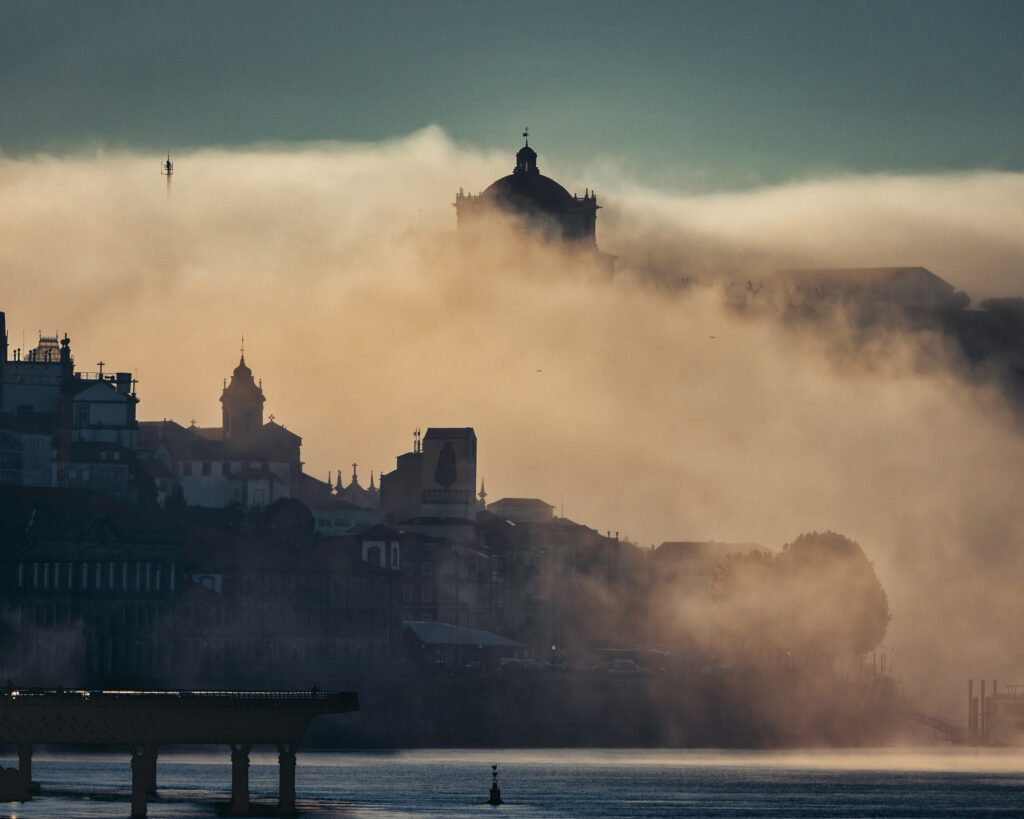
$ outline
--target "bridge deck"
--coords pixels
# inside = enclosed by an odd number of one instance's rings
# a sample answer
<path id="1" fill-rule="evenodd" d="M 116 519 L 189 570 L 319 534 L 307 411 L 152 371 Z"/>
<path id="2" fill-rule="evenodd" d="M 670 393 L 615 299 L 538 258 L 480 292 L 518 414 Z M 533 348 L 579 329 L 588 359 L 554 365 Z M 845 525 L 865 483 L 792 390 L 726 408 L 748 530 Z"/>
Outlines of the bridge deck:
<path id="1" fill-rule="evenodd" d="M 261 744 L 298 743 L 313 716 L 359 710 L 358 695 L 353 692 L 325 691 L 74 691 L 36 690 L 16 690 L 0 696 L 0 743 L 25 744 Z"/>

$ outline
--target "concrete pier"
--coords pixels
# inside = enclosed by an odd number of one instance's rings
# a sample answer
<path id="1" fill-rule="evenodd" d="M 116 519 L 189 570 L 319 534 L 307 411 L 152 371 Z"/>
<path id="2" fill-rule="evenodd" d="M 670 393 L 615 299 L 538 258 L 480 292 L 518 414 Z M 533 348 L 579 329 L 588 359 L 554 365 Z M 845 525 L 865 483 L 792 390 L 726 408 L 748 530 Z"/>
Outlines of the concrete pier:
<path id="1" fill-rule="evenodd" d="M 232 778 L 232 798 L 228 810 L 228 816 L 247 816 L 250 810 L 249 791 L 249 753 L 251 749 L 251 744 L 231 745 Z"/>
<path id="2" fill-rule="evenodd" d="M 277 748 L 279 752 L 279 813 L 286 815 L 294 814 L 296 809 L 295 771 L 296 767 L 296 747 L 278 743 Z"/>
<path id="3" fill-rule="evenodd" d="M 278 748 L 280 771 L 279 813 L 294 814 L 296 802 L 295 774 L 297 749 L 310 721 L 319 714 L 342 713 L 359 710 L 358 697 L 354 692 L 308 691 L 209 691 L 205 692 L 81 691 L 26 689 L 0 694 L 0 745 L 12 744 L 18 747 L 19 769 L 0 770 L 4 792 L 16 794 L 9 798 L 31 798 L 32 756 L 33 744 L 115 744 L 130 748 L 132 788 L 131 816 L 136 819 L 146 816 L 147 797 L 156 793 L 158 748 L 169 744 L 213 744 L 230 746 L 232 765 L 230 816 L 250 815 L 249 782 L 249 754 L 254 745 L 265 744 Z"/>

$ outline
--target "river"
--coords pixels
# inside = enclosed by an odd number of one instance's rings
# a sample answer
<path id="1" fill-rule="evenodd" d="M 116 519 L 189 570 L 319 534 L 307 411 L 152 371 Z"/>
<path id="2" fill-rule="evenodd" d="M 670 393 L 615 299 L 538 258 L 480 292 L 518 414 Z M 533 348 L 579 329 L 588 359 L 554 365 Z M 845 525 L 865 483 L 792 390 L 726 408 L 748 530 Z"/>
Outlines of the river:
<path id="1" fill-rule="evenodd" d="M 374 752 L 299 752 L 297 774 L 298 809 L 301 816 L 365 818 L 505 816 L 526 819 L 536 817 L 911 817 L 1024 816 L 1024 752 L 954 748 L 918 750 L 784 751 L 748 752 L 703 750 L 481 750 Z M 0 803 L 0 817 L 127 817 L 130 811 L 130 772 L 127 754 L 56 754 L 41 749 L 35 754 L 33 775 L 43 789 L 30 803 Z M 158 767 L 158 796 L 149 803 L 149 817 L 215 817 L 230 797 L 230 763 L 226 748 L 223 754 L 162 752 Z M 252 752 L 249 789 L 254 805 L 267 807 L 260 815 L 273 816 L 277 793 L 277 753 Z M 486 804 L 491 764 L 497 763 L 504 804 L 494 809 Z M 17 764 L 8 747 L 0 756 L 3 766 Z"/>

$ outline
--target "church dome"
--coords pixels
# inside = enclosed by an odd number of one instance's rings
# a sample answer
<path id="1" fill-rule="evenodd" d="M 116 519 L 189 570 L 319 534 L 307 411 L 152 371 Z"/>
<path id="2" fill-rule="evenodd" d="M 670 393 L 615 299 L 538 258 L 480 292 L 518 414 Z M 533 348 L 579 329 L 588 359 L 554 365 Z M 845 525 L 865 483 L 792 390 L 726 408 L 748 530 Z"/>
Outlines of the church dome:
<path id="1" fill-rule="evenodd" d="M 564 212 L 575 204 L 573 197 L 565 188 L 552 179 L 538 173 L 531 176 L 512 174 L 497 180 L 482 192 L 481 198 L 485 201 L 516 212 L 539 210 L 555 213 Z"/>
<path id="2" fill-rule="evenodd" d="M 537 154 L 527 143 L 516 153 L 516 165 L 513 173 L 494 182 L 481 193 L 481 200 L 515 212 L 545 211 L 551 213 L 562 213 L 576 205 L 574 197 L 562 186 L 550 178 L 540 174 L 537 164 Z"/>

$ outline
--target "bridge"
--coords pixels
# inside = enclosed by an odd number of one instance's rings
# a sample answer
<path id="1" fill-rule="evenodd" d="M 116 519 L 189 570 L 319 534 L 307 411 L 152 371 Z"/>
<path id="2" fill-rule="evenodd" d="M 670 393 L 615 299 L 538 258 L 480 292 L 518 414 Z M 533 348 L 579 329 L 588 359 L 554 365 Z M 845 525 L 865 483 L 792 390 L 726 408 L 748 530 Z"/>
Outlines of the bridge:
<path id="1" fill-rule="evenodd" d="M 248 780 L 249 752 L 255 744 L 275 745 L 279 753 L 279 813 L 294 813 L 296 752 L 310 721 L 317 715 L 352 712 L 360 709 L 355 692 L 321 691 L 315 688 L 308 691 L 99 691 L 48 689 L 9 689 L 0 696 L 0 743 L 18 746 L 19 769 L 0 770 L 0 800 L 27 800 L 38 787 L 31 779 L 32 747 L 37 744 L 124 745 L 130 749 L 132 777 L 132 817 L 146 817 L 147 795 L 155 793 L 158 749 L 165 745 L 228 745 L 232 753 L 232 794 L 227 815 L 244 817 L 250 813 Z"/>

